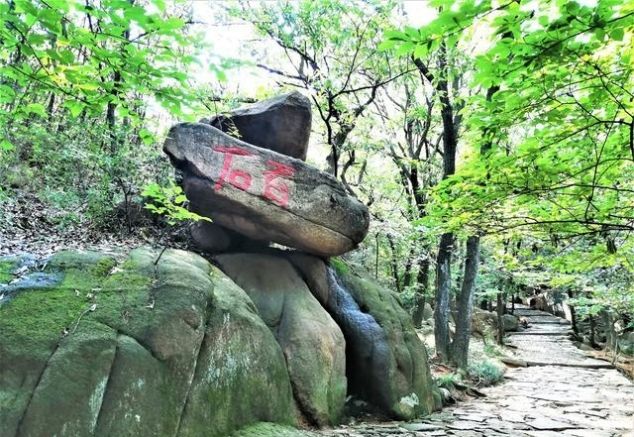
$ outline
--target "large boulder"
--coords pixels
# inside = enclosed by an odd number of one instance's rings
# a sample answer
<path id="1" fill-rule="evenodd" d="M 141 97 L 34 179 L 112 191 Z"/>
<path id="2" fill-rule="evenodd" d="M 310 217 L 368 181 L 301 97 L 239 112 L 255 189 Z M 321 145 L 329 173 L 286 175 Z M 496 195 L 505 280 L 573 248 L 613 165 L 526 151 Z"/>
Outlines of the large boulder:
<path id="1" fill-rule="evenodd" d="M 252 240 L 236 232 L 214 223 L 202 220 L 191 224 L 190 229 L 191 242 L 194 248 L 200 251 L 212 254 L 249 249 L 253 249 L 267 247 L 268 243 L 260 241 Z"/>
<path id="2" fill-rule="evenodd" d="M 519 317 L 516 316 L 512 314 L 504 314 L 502 319 L 503 323 L 503 327 L 505 332 L 511 332 L 518 331 L 519 329 Z"/>
<path id="3" fill-rule="evenodd" d="M 542 311 L 547 312 L 562 318 L 566 318 L 566 314 L 565 303 L 566 295 L 562 292 L 558 290 L 553 290 L 545 289 L 543 287 L 537 291 L 536 294 L 529 299 L 529 303 L 530 307 Z"/>
<path id="4" fill-rule="evenodd" d="M 250 106 L 236 109 L 225 114 L 201 120 L 201 123 L 207 123 L 245 142 L 302 160 L 306 159 L 307 150 L 311 128 L 311 105 L 309 99 L 298 92 L 294 92 L 258 102 Z"/>
<path id="5" fill-rule="evenodd" d="M 634 332 L 624 332 L 619 336 L 618 340 L 618 344 L 620 351 L 627 355 L 634 356 Z"/>
<path id="6" fill-rule="evenodd" d="M 426 302 L 423 309 L 423 320 L 426 321 L 432 320 L 434 315 L 434 311 L 430 303 Z"/>
<path id="7" fill-rule="evenodd" d="M 471 326 L 472 332 L 484 337 L 494 335 L 496 335 L 498 327 L 497 318 L 497 313 L 476 308 L 474 308 L 472 314 L 472 321 Z M 519 329 L 519 319 L 517 316 L 510 314 L 504 314 L 502 317 L 503 326 L 505 332 L 518 331 Z"/>
<path id="8" fill-rule="evenodd" d="M 497 316 L 495 312 L 488 311 L 480 309 L 481 308 L 474 307 L 472 312 L 471 329 L 472 332 L 478 334 L 483 337 L 491 335 L 495 335 L 497 328 Z"/>
<path id="9" fill-rule="evenodd" d="M 409 314 L 404 310 L 394 293 L 380 286 L 362 271 L 338 262 L 338 273 L 318 257 L 290 252 L 286 255 L 301 273 L 315 296 L 340 326 L 346 339 L 349 393 L 371 404 L 384 413 L 399 419 L 410 419 L 420 415 L 430 413 L 434 410 L 433 387 L 426 350 L 416 333 Z"/>
<path id="10" fill-rule="evenodd" d="M 62 252 L 49 259 L 44 273 L 37 272 L 17 281 L 31 283 L 30 287 L 14 288 L 10 298 L 0 308 L 0 436 L 132 436 L 143 435 L 200 436 L 225 436 L 244 426 L 264 421 L 292 424 L 295 420 L 294 401 L 284 357 L 278 343 L 259 317 L 249 297 L 221 272 L 199 256 L 184 251 L 166 250 L 156 265 L 159 250 L 139 249 L 124 257 L 78 252 Z M 52 275 L 52 281 L 31 281 L 31 275 Z"/>
<path id="11" fill-rule="evenodd" d="M 356 247 L 367 234 L 369 223 L 368 210 L 362 203 L 347 194 L 342 184 L 333 177 L 305 164 L 301 161 L 237 140 L 206 124 L 194 123 L 183 123 L 175 126 L 169 132 L 164 148 L 175 167 L 183 173 L 182 185 L 194 211 L 212 218 L 219 224 L 257 240 L 271 241 L 319 255 L 330 256 L 344 253 Z"/>
<path id="12" fill-rule="evenodd" d="M 334 424 L 340 419 L 346 398 L 345 341 L 341 330 L 313 296 L 305 283 L 287 260 L 271 254 L 240 254 L 219 255 L 215 259 L 223 271 L 247 292 L 255 304 L 262 318 L 276 336 L 285 356 L 295 397 L 301 410 L 310 422 L 319 425 Z"/>

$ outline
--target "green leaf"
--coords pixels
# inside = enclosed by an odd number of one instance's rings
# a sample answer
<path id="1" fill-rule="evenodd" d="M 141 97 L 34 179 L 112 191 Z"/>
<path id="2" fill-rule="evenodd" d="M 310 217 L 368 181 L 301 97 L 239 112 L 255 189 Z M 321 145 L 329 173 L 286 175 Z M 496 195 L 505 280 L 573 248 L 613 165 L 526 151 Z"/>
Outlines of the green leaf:
<path id="1" fill-rule="evenodd" d="M 69 110 L 72 117 L 75 118 L 80 115 L 85 108 L 84 104 L 75 100 L 69 100 L 65 102 L 64 106 Z"/>
<path id="2" fill-rule="evenodd" d="M 139 136 L 146 145 L 149 145 L 154 143 L 155 142 L 155 138 L 153 134 L 147 129 L 146 128 L 142 128 L 139 132 Z"/>
<path id="3" fill-rule="evenodd" d="M 622 41 L 624 37 L 624 29 L 622 28 L 617 28 L 613 30 L 612 30 L 609 35 L 611 39 L 618 41 Z"/>
<path id="4" fill-rule="evenodd" d="M 427 55 L 429 50 L 426 44 L 417 44 L 413 52 L 413 54 L 414 58 L 421 59 L 425 58 Z"/>
<path id="5" fill-rule="evenodd" d="M 10 151 L 14 149 L 15 147 L 8 139 L 4 138 L 5 139 L 0 140 L 0 149 L 4 150 L 5 151 Z"/>
<path id="6" fill-rule="evenodd" d="M 29 103 L 25 108 L 26 113 L 30 113 L 38 115 L 42 117 L 46 117 L 46 111 L 44 105 L 37 103 Z"/>

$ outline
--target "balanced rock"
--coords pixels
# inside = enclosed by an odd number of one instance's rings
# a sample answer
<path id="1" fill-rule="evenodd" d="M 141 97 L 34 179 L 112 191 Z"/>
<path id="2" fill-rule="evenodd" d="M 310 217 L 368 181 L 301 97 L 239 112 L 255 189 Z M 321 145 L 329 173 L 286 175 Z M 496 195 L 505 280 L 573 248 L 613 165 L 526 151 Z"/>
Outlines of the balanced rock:
<path id="1" fill-rule="evenodd" d="M 163 148 L 175 167 L 183 173 L 182 185 L 194 211 L 202 215 L 210 217 L 219 224 L 257 240 L 271 241 L 323 256 L 333 256 L 347 252 L 356 247 L 367 234 L 369 223 L 368 209 L 355 198 L 347 194 L 342 184 L 333 177 L 305 164 L 299 160 L 237 140 L 209 125 L 197 123 L 183 123 L 172 127 Z"/>
<path id="2" fill-rule="evenodd" d="M 302 160 L 306 159 L 307 150 L 311 128 L 311 108 L 310 101 L 305 96 L 298 92 L 293 92 L 259 102 L 250 106 L 236 109 L 226 114 L 217 116 L 210 119 L 203 119 L 200 123 L 207 123 L 234 137 L 238 137 L 245 142 Z"/>

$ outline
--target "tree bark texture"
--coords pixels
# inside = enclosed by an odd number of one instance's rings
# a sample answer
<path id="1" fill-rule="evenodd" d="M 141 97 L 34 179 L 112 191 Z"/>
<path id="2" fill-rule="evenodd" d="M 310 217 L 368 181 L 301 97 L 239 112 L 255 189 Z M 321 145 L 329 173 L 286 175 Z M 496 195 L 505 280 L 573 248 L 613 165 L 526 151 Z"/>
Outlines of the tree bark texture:
<path id="1" fill-rule="evenodd" d="M 469 341 L 471 333 L 471 323 L 473 303 L 475 293 L 477 276 L 479 263 L 479 250 L 480 238 L 476 236 L 471 236 L 467 239 L 466 246 L 466 254 L 464 266 L 464 272 L 461 290 L 456 300 L 457 305 L 456 318 L 456 329 L 454 339 L 451 348 L 451 360 L 458 368 L 467 368 L 468 358 Z"/>

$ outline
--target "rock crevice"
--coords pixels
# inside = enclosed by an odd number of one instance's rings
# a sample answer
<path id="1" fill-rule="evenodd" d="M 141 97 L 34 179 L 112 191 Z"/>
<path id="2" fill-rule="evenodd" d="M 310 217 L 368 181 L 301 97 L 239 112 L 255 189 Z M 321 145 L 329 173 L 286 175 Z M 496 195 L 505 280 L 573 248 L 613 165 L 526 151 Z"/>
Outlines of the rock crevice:
<path id="1" fill-rule="evenodd" d="M 97 429 L 99 425 L 99 421 L 104 405 L 104 398 L 108 392 L 112 373 L 116 362 L 118 350 L 119 337 L 121 334 L 117 331 L 115 331 L 115 341 L 113 357 L 108 370 L 107 377 L 104 388 L 99 400 L 99 407 L 93 423 L 91 429 L 91 433 L 94 434 Z"/>
<path id="2" fill-rule="evenodd" d="M 28 400 L 17 423 L 17 427 L 16 434 L 17 437 L 24 435 L 23 428 L 24 420 L 28 413 L 32 402 L 35 395 L 51 360 L 57 351 L 59 347 L 59 343 L 57 343 L 50 354 L 48 358 L 44 363 L 35 382 L 35 384 L 28 396 Z"/>

